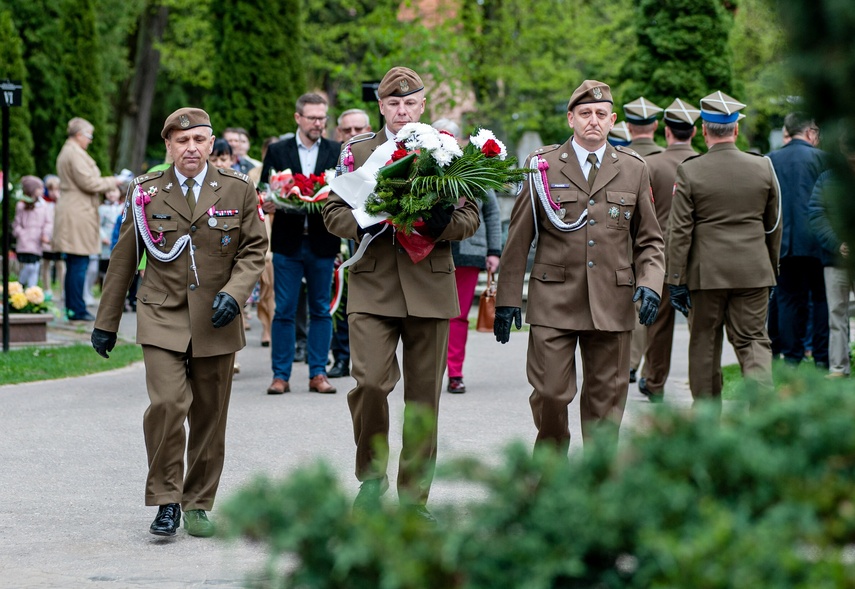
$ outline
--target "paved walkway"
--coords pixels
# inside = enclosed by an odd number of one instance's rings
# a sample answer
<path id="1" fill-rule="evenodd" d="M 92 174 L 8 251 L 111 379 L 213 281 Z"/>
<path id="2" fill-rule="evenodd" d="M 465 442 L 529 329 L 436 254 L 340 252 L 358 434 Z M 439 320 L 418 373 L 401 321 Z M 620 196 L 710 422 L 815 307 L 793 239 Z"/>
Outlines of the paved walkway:
<path id="1" fill-rule="evenodd" d="M 158 539 L 147 532 L 155 510 L 142 504 L 146 462 L 141 425 L 147 402 L 142 363 L 87 377 L 0 387 L 0 580 L 0 587 L 31 588 L 127 588 L 242 587 L 247 575 L 259 570 L 266 557 L 262 546 L 188 537 L 182 529 L 174 539 Z M 219 494 L 221 501 L 261 472 L 278 478 L 300 465 L 322 458 L 335 467 L 345 487 L 355 494 L 358 484 L 352 474 L 354 446 L 345 393 L 354 385 L 350 377 L 332 381 L 340 390 L 335 396 L 308 393 L 307 364 L 295 365 L 291 394 L 270 397 L 264 393 L 270 381 L 269 348 L 260 348 L 260 328 L 254 318 L 246 348 L 238 354 L 242 372 L 235 377 L 230 411 L 226 463 Z M 491 334 L 471 332 L 466 364 L 466 395 L 442 395 L 439 460 L 466 453 L 497 461 L 502 448 L 514 439 L 532 443 L 535 434 L 527 402 L 530 391 L 525 378 L 526 333 L 513 332 L 509 345 L 498 345 Z M 688 340 L 685 322 L 676 328 L 673 371 L 666 392 L 668 403 L 688 404 L 686 349 Z M 433 487 L 431 502 L 464 502 L 476 497 L 476 491 L 437 479 Z M 623 427 L 631 427 L 653 407 L 632 384 Z M 390 397 L 393 458 L 399 452 L 402 405 L 401 384 Z M 59 325 L 51 328 L 51 341 L 88 340 L 88 332 Z M 572 452 L 582 448 L 577 403 L 571 404 Z M 120 333 L 132 339 L 135 328 L 135 315 L 126 313 Z M 727 346 L 725 362 L 735 361 Z"/>

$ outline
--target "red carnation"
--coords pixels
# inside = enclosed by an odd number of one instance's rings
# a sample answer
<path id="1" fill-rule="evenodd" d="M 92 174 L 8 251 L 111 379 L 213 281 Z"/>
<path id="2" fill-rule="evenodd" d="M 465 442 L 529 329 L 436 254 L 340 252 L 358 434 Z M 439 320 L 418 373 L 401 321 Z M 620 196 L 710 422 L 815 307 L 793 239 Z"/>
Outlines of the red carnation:
<path id="1" fill-rule="evenodd" d="M 391 156 L 391 162 L 397 161 L 409 155 L 409 152 L 405 149 L 398 148 L 394 151 Z"/>
<path id="2" fill-rule="evenodd" d="M 489 158 L 499 156 L 501 153 L 501 149 L 496 141 L 492 139 L 488 139 L 483 145 L 481 149 L 485 156 Z"/>

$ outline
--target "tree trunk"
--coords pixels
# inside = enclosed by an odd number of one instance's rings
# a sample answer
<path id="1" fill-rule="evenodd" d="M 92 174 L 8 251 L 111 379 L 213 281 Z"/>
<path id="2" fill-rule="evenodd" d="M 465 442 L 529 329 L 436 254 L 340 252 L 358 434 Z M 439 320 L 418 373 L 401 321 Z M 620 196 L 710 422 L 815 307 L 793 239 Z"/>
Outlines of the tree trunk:
<path id="1" fill-rule="evenodd" d="M 133 75 L 128 88 L 121 123 L 120 136 L 118 144 L 117 169 L 128 168 L 136 174 L 144 172 L 145 154 L 153 100 L 160 63 L 160 53 L 154 46 L 161 41 L 168 21 L 169 11 L 167 7 L 158 5 L 157 0 L 151 0 L 148 6 L 141 15 L 136 35 Z"/>

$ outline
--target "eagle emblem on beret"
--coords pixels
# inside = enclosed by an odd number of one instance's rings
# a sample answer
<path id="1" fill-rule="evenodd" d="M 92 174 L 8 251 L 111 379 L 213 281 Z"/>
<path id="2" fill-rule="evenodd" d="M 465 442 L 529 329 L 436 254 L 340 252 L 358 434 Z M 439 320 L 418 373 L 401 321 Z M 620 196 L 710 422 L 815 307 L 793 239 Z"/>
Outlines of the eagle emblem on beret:
<path id="1" fill-rule="evenodd" d="M 399 85 L 400 89 L 402 92 L 406 92 L 409 90 L 409 86 L 407 80 L 403 79 L 399 81 Z"/>
<path id="2" fill-rule="evenodd" d="M 594 87 L 592 91 L 593 97 L 598 100 L 602 98 L 603 95 L 601 89 L 598 87 Z"/>
<path id="3" fill-rule="evenodd" d="M 179 124 L 181 128 L 186 128 L 188 127 L 190 123 L 189 118 L 187 115 L 180 115 L 179 118 Z"/>

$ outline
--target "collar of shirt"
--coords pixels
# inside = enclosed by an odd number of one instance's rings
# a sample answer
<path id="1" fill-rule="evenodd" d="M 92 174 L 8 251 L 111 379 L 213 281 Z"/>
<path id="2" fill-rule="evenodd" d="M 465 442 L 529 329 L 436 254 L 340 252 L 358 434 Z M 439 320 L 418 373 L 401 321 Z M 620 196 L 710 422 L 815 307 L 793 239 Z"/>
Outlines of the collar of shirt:
<path id="1" fill-rule="evenodd" d="M 195 182 L 194 189 L 194 194 L 198 201 L 199 192 L 201 185 L 204 181 L 207 172 L 208 166 L 207 162 L 206 162 L 201 172 L 193 178 Z M 184 183 L 187 177 L 180 173 L 175 166 L 174 172 L 182 191 L 186 194 Z"/>
<path id="2" fill-rule="evenodd" d="M 394 133 L 387 127 L 389 126 L 384 126 L 385 136 L 386 134 L 387 141 L 395 141 L 396 139 L 396 133 Z"/>
<path id="3" fill-rule="evenodd" d="M 602 165 L 603 158 L 606 147 L 604 143 L 598 150 L 591 152 L 577 144 L 574 138 L 571 142 L 576 156 L 584 176 L 587 178 L 591 164 L 587 161 L 588 153 L 595 153 L 597 157 L 598 167 Z"/>
<path id="4" fill-rule="evenodd" d="M 301 173 L 306 176 L 314 173 L 317 161 L 321 139 L 308 146 L 304 145 L 302 133 L 299 130 L 295 136 L 301 165 Z"/>

